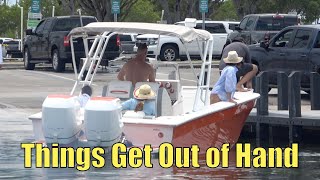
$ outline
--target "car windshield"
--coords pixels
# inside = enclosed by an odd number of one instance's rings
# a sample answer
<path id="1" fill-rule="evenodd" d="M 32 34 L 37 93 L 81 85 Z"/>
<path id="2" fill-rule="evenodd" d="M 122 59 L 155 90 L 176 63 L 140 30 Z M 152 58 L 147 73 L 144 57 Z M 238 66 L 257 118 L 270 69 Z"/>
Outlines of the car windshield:
<path id="1" fill-rule="evenodd" d="M 61 18 L 63 19 L 59 19 L 56 25 L 53 30 L 54 31 L 70 31 L 74 28 L 76 27 L 80 27 L 81 26 L 79 18 L 73 18 L 65 19 Z M 94 18 L 84 18 L 84 17 L 82 18 L 83 26 L 84 26 L 92 22 L 96 22 L 96 19 Z"/>
<path id="2" fill-rule="evenodd" d="M 288 26 L 295 25 L 298 23 L 297 17 L 282 17 L 284 16 L 278 17 L 274 17 L 270 16 L 272 17 L 260 17 L 257 23 L 257 25 L 256 29 L 262 31 L 279 31 L 284 28 Z"/>

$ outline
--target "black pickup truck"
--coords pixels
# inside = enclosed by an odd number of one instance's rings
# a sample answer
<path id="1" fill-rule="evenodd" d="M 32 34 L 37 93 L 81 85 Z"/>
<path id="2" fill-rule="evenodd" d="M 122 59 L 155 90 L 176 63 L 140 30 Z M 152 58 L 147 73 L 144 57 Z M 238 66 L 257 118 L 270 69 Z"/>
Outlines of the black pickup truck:
<path id="1" fill-rule="evenodd" d="M 24 61 L 25 69 L 29 70 L 33 70 L 35 68 L 35 64 L 40 63 L 52 63 L 54 71 L 59 72 L 63 72 L 65 69 L 65 63 L 72 63 L 71 47 L 68 35 L 70 31 L 74 28 L 81 26 L 81 20 L 83 26 L 84 26 L 92 22 L 97 22 L 96 18 L 92 16 L 71 16 L 57 16 L 55 17 L 50 17 L 42 20 L 34 30 L 30 29 L 27 29 L 26 32 L 27 37 L 24 43 L 23 54 L 24 52 Z M 116 36 L 111 37 L 105 51 L 103 58 L 104 61 L 114 59 L 119 56 L 120 52 L 119 48 L 119 44 L 117 34 Z M 76 58 L 77 69 L 81 58 L 85 57 L 85 54 L 82 37 L 74 40 L 74 46 Z M 89 40 L 89 45 L 90 47 L 94 40 Z"/>
<path id="2" fill-rule="evenodd" d="M 250 14 L 245 16 L 244 16 L 239 25 L 236 25 L 230 29 L 235 30 L 229 34 L 228 37 L 228 41 L 231 41 L 237 37 L 241 37 L 245 40 L 246 44 L 255 44 L 260 42 L 264 37 L 267 32 L 271 37 L 278 33 L 281 30 L 286 27 L 300 24 L 300 17 L 296 15 L 290 14 Z"/>
<path id="3" fill-rule="evenodd" d="M 267 71 L 271 72 L 269 78 L 270 84 L 276 84 L 276 73 L 274 72 L 280 71 L 285 72 L 288 74 L 293 71 L 298 71 L 302 72 L 301 83 L 302 89 L 307 90 L 310 88 L 310 80 L 309 76 L 310 72 L 315 72 L 320 73 L 320 25 L 301 25 L 299 26 L 292 26 L 285 28 L 273 37 L 270 41 L 262 42 L 259 44 L 249 46 L 251 57 L 254 64 L 258 65 L 260 71 Z"/>

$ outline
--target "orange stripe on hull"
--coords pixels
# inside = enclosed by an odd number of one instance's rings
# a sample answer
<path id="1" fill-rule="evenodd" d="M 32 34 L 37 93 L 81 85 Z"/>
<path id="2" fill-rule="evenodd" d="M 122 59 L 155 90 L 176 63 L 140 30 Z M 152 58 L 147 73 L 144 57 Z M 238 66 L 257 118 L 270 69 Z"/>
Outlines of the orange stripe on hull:
<path id="1" fill-rule="evenodd" d="M 200 149 L 200 154 L 204 154 L 208 148 L 212 147 L 221 148 L 222 144 L 226 143 L 230 143 L 230 148 L 237 142 L 240 135 L 242 129 L 248 116 L 254 105 L 255 99 L 246 103 L 238 105 L 232 108 L 224 110 L 204 116 L 198 119 L 195 119 L 182 125 L 175 127 L 173 131 L 173 137 L 172 144 L 176 147 L 191 147 L 191 145 L 198 145 Z"/>

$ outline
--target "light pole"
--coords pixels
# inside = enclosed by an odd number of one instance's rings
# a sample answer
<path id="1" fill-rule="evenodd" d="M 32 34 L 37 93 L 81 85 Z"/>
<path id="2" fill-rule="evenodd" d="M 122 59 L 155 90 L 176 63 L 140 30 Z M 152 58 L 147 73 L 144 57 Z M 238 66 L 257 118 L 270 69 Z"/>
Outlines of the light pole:
<path id="1" fill-rule="evenodd" d="M 20 49 L 22 53 L 23 41 L 23 7 L 20 7 L 21 11 L 21 38 Z"/>

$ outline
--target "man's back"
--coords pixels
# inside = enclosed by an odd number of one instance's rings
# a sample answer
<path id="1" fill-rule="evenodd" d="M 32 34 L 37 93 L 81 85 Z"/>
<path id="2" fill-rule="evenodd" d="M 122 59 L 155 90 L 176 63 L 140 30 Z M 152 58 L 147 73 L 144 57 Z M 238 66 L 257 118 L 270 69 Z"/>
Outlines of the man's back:
<path id="1" fill-rule="evenodd" d="M 154 75 L 154 71 L 152 66 L 147 63 L 142 61 L 138 61 L 134 59 L 132 59 L 125 64 L 119 73 L 118 78 L 121 80 L 122 80 L 120 77 L 124 76 L 125 77 L 123 80 L 131 81 L 134 86 L 137 82 L 144 82 L 149 81 L 154 82 L 155 80 Z"/>
<path id="2" fill-rule="evenodd" d="M 249 49 L 246 44 L 245 44 L 241 42 L 233 42 L 225 47 L 223 51 L 221 59 L 226 58 L 228 56 L 228 52 L 232 51 L 236 51 L 239 56 L 239 57 L 243 57 L 243 62 L 246 63 L 251 63 L 251 59 Z M 222 59 L 219 65 L 219 69 L 221 70 L 226 66 Z"/>

